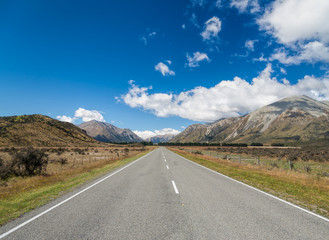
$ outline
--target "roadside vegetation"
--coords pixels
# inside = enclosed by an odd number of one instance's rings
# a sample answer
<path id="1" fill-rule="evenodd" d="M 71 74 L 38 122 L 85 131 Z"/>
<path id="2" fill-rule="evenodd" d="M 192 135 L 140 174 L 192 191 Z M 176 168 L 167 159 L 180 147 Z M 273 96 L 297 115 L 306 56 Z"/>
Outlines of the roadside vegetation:
<path id="1" fill-rule="evenodd" d="M 151 147 L 139 146 L 134 147 L 128 146 L 124 146 L 113 148 L 24 148 L 20 149 L 14 148 L 6 148 L 0 149 L 0 225 L 18 217 L 25 213 L 54 199 L 68 191 L 84 183 L 138 158 L 150 151 Z"/>
<path id="2" fill-rule="evenodd" d="M 170 147 L 169 149 L 188 159 L 228 176 L 284 199 L 323 216 L 329 218 L 329 164 L 328 160 L 322 161 L 323 157 L 317 158 L 309 157 L 307 161 L 302 159 L 298 153 L 304 152 L 299 149 L 284 149 L 285 155 L 278 159 L 276 155 L 283 150 L 274 150 L 275 152 L 267 150 L 251 149 L 242 148 L 221 148 L 223 149 L 204 147 Z M 288 164 L 282 166 L 281 162 L 288 163 L 290 159 L 294 167 L 290 169 Z M 244 160 L 252 157 L 254 161 L 249 162 Z M 258 165 L 258 158 L 259 156 L 262 164 Z M 233 158 L 227 158 L 228 155 Z"/>

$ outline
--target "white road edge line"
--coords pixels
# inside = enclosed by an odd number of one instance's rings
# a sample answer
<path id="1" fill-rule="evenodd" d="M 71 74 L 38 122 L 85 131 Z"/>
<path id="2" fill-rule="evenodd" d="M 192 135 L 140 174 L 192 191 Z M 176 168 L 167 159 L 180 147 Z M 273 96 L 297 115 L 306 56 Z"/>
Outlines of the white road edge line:
<path id="1" fill-rule="evenodd" d="M 266 195 L 277 200 L 296 208 L 307 213 L 319 218 L 325 221 L 329 222 L 329 219 L 312 212 L 296 205 L 280 198 L 268 193 L 256 188 L 244 183 L 232 178 L 220 173 L 201 165 L 183 157 L 169 150 L 167 151 L 169 151 L 180 157 L 185 160 L 198 166 L 208 170 L 219 175 L 224 177 L 233 181 L 241 184 L 256 191 Z"/>
<path id="2" fill-rule="evenodd" d="M 169 166 L 167 165 L 166 166 L 166 167 L 169 171 Z"/>
<path id="3" fill-rule="evenodd" d="M 103 178 L 95 183 L 66 199 L 61 202 L 42 212 L 28 220 L 22 223 L 8 231 L 0 235 L 0 239 L 1 239 L 14 232 L 31 222 L 35 220 L 40 217 L 56 208 L 72 199 L 76 197 L 82 193 L 93 187 L 107 179 L 120 172 L 126 168 L 130 166 L 149 155 L 150 154 L 156 150 L 154 150 L 149 153 L 139 158 L 125 166 L 113 173 Z"/>
<path id="4" fill-rule="evenodd" d="M 172 184 L 176 194 L 179 194 L 178 190 L 174 181 L 172 179 Z"/>

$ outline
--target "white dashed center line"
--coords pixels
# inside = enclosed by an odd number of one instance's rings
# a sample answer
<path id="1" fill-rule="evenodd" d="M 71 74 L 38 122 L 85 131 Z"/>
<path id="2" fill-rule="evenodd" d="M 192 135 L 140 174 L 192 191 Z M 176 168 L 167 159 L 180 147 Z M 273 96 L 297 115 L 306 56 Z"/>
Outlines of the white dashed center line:
<path id="1" fill-rule="evenodd" d="M 169 171 L 169 166 L 167 164 L 166 166 Z"/>
<path id="2" fill-rule="evenodd" d="M 174 181 L 172 181 L 172 184 L 176 194 L 179 194 L 178 190 Z"/>

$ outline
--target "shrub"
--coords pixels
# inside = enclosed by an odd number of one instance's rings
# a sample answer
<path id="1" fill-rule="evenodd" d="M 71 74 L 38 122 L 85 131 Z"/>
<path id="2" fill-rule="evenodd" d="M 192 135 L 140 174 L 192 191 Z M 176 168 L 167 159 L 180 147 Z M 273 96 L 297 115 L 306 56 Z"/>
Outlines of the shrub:
<path id="1" fill-rule="evenodd" d="M 4 180 L 8 178 L 12 173 L 10 166 L 3 161 L 4 160 L 0 158 L 0 179 Z"/>
<path id="2" fill-rule="evenodd" d="M 201 151 L 193 151 L 192 153 L 196 154 L 203 155 Z"/>
<path id="3" fill-rule="evenodd" d="M 57 161 L 62 165 L 64 165 L 68 164 L 68 160 L 65 158 L 61 158 Z"/>
<path id="4" fill-rule="evenodd" d="M 13 155 L 12 166 L 12 170 L 16 176 L 30 176 L 39 175 L 47 170 L 46 169 L 46 168 L 48 164 L 48 155 L 44 152 L 46 151 L 38 149 L 30 148 L 26 148 L 28 149 L 23 149 Z"/>
<path id="5" fill-rule="evenodd" d="M 251 143 L 250 147 L 251 146 L 263 146 L 263 143 Z"/>

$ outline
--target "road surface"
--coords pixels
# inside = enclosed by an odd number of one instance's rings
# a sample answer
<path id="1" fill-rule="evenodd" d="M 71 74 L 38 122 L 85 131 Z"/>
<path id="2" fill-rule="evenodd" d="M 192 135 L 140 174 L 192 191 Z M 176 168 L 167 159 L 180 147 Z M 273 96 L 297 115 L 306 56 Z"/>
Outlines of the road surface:
<path id="1" fill-rule="evenodd" d="M 164 148 L 159 148 L 144 157 L 110 174 L 105 178 L 96 180 L 88 185 L 33 211 L 14 221 L 0 228 L 0 238 L 9 239 L 117 239 L 123 240 L 138 239 L 241 239 L 329 239 L 329 221 L 301 210 L 295 207 L 189 161 Z"/>

